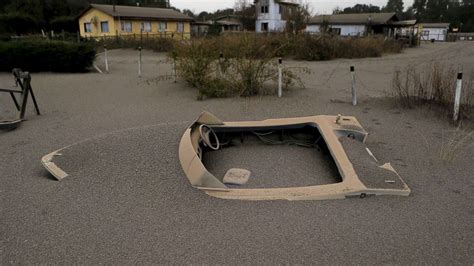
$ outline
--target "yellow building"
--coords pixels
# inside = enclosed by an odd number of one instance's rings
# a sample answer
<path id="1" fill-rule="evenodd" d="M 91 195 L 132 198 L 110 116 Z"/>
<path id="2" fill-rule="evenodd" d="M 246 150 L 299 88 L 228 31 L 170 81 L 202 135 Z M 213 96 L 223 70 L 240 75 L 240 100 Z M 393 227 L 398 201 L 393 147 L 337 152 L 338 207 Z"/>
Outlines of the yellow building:
<path id="1" fill-rule="evenodd" d="M 138 35 L 142 34 L 150 36 L 163 36 L 179 38 L 190 38 L 190 24 L 193 19 L 175 10 L 166 8 L 154 8 L 130 6 L 108 5 L 92 4 L 80 14 L 79 19 L 80 35 L 83 37 L 89 37 L 96 38 L 100 37 L 121 36 Z"/>

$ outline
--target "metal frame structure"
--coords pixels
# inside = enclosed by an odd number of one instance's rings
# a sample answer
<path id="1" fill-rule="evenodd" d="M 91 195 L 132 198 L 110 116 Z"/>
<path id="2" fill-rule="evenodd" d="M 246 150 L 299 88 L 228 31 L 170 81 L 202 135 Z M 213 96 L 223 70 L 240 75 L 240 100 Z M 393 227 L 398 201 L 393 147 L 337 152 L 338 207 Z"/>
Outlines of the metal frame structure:
<path id="1" fill-rule="evenodd" d="M 10 94 L 16 108 L 18 112 L 15 120 L 4 121 L 0 121 L 0 130 L 10 130 L 14 129 L 23 121 L 25 116 L 29 93 L 31 96 L 37 115 L 41 115 L 33 90 L 31 86 L 31 76 L 28 72 L 24 72 L 20 69 L 16 68 L 12 70 L 16 85 L 20 89 L 4 89 L 0 88 L 0 92 L 5 92 Z M 16 94 L 20 94 L 20 101 L 19 103 L 15 95 Z"/>

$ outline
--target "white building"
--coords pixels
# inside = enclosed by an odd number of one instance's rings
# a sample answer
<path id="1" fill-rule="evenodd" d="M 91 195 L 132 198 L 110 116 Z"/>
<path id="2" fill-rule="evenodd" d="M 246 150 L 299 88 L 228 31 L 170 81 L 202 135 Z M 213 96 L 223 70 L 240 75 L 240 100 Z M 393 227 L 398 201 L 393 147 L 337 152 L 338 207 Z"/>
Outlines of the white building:
<path id="1" fill-rule="evenodd" d="M 446 41 L 447 37 L 447 33 L 449 28 L 449 23 L 419 23 L 419 28 L 421 32 L 420 36 L 421 40 L 432 41 L 430 40 L 441 41 Z"/>
<path id="2" fill-rule="evenodd" d="M 314 33 L 319 33 L 322 31 L 322 27 L 327 27 L 327 31 L 337 35 L 346 36 L 360 36 L 369 33 L 379 34 L 383 33 L 392 27 L 394 22 L 399 21 L 395 13 L 357 13 L 353 14 L 320 15 L 318 15 L 310 19 L 305 32 Z"/>
<path id="3" fill-rule="evenodd" d="M 284 31 L 286 26 L 286 21 L 285 19 L 289 14 L 293 8 L 299 5 L 295 0 L 255 0 L 254 3 L 255 3 L 257 16 L 256 21 L 256 32 L 280 31 Z"/>

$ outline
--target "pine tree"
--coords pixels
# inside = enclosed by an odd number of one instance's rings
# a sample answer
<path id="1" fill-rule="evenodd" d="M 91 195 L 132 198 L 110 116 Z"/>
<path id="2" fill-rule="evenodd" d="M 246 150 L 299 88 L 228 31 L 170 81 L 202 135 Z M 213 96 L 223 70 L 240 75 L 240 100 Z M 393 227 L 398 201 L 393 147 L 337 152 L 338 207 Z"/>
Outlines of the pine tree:
<path id="1" fill-rule="evenodd" d="M 387 4 L 383 9 L 384 12 L 395 12 L 398 16 L 402 16 L 404 9 L 404 7 L 403 0 L 388 0 Z"/>

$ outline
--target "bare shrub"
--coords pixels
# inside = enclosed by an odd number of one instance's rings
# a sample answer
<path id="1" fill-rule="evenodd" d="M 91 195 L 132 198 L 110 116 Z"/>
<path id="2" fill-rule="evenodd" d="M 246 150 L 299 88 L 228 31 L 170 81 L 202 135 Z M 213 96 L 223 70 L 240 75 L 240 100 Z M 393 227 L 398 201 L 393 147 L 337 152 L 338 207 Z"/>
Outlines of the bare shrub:
<path id="1" fill-rule="evenodd" d="M 454 102 L 456 83 L 456 72 L 452 66 L 447 66 L 435 62 L 423 67 L 418 68 L 414 65 L 410 65 L 402 70 L 396 70 L 392 81 L 391 90 L 392 94 L 396 97 L 402 106 L 410 108 L 421 105 L 427 105 L 431 107 L 436 107 L 435 109 L 446 115 L 452 115 L 454 110 L 453 106 Z M 474 101 L 474 94 L 472 85 L 473 81 L 471 76 L 471 79 L 465 78 L 463 84 L 462 96 L 460 110 L 460 117 L 471 119 Z"/>
<path id="2" fill-rule="evenodd" d="M 472 145 L 472 138 L 474 135 L 474 131 L 468 132 L 462 130 L 460 126 L 455 130 L 447 133 L 443 132 L 442 137 L 441 146 L 439 154 L 439 159 L 444 162 L 453 162 L 456 158 L 466 146 Z"/>
<path id="3" fill-rule="evenodd" d="M 378 57 L 385 53 L 397 53 L 401 51 L 403 47 L 399 42 L 390 39 L 386 39 L 380 36 L 372 36 L 360 38 L 344 38 L 337 36 L 323 34 L 321 35 L 306 35 L 298 37 L 294 42 L 294 46 L 293 53 L 296 59 L 312 61 L 317 60 L 329 60 L 337 58 L 353 58 Z"/>
<path id="4" fill-rule="evenodd" d="M 215 39 L 194 39 L 187 42 L 178 43 L 175 48 L 171 56 L 176 60 L 179 75 L 187 81 L 191 86 L 199 88 L 209 80 L 215 70 L 214 62 L 219 58 L 219 53 L 216 49 L 216 44 Z"/>
<path id="5" fill-rule="evenodd" d="M 206 97 L 224 97 L 232 95 L 249 96 L 267 94 L 266 83 L 277 80 L 278 64 L 275 57 L 283 46 L 274 44 L 271 40 L 255 34 L 240 34 L 238 35 L 228 35 L 219 37 L 193 40 L 179 45 L 175 51 L 178 70 L 178 74 L 192 86 L 199 89 L 199 99 Z M 296 72 L 301 71 L 309 71 L 301 68 L 286 68 L 283 72 L 283 79 L 286 90 L 296 85 L 304 86 Z M 225 57 L 220 58 L 221 52 Z"/>

